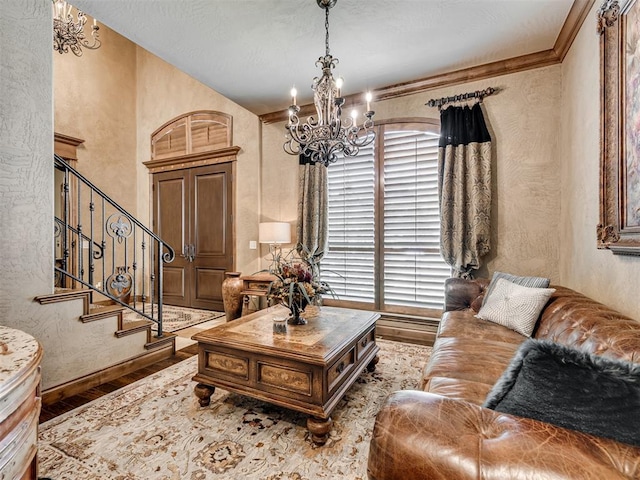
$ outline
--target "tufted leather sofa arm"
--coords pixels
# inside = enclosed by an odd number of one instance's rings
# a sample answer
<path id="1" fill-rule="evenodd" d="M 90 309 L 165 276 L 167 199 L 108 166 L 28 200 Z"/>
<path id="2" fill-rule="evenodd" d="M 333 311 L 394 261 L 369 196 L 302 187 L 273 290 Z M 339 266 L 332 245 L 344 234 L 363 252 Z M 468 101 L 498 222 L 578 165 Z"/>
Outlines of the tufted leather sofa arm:
<path id="1" fill-rule="evenodd" d="M 490 281 L 487 279 L 476 279 L 470 280 L 458 278 L 448 278 L 445 282 L 445 300 L 444 311 L 461 310 L 471 309 L 478 312 L 482 304 L 483 298 Z"/>
<path id="2" fill-rule="evenodd" d="M 474 404 L 419 391 L 402 391 L 393 393 L 387 400 L 386 406 L 378 415 L 370 447 L 368 466 L 369 480 L 454 480 L 458 479 L 485 480 L 524 479 L 531 480 L 569 479 L 596 480 L 640 479 L 640 448 L 562 428 L 545 423 L 500 413 Z"/>

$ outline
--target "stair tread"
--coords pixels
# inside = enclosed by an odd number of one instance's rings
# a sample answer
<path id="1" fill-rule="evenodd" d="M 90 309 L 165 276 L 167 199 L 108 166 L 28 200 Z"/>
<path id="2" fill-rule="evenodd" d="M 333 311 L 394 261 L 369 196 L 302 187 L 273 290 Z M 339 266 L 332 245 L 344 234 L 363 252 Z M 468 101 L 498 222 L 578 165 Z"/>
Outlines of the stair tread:
<path id="1" fill-rule="evenodd" d="M 148 342 L 144 345 L 146 349 L 153 349 L 158 348 L 166 344 L 171 344 L 174 346 L 171 348 L 175 348 L 175 340 L 178 336 L 176 334 L 168 332 L 163 332 L 163 337 L 159 338 L 152 335 Z"/>
<path id="2" fill-rule="evenodd" d="M 135 320 L 124 323 L 121 330 L 119 331 L 123 331 L 132 330 L 137 328 L 141 328 L 143 326 L 149 326 L 154 325 L 154 322 L 153 322 L 149 320 L 143 319 L 141 320 Z"/>
<path id="3" fill-rule="evenodd" d="M 91 289 L 54 288 L 54 293 L 37 296 L 33 299 L 43 305 L 44 305 L 81 299 L 83 302 L 85 312 L 88 312 L 91 293 Z"/>
<path id="4" fill-rule="evenodd" d="M 148 339 L 151 334 L 151 329 L 154 324 L 153 322 L 145 319 L 140 319 L 126 322 L 122 324 L 122 328 L 116 331 L 115 335 L 119 338 L 141 332 L 146 332 Z"/>
<path id="5" fill-rule="evenodd" d="M 87 288 L 70 288 L 54 287 L 54 294 L 60 294 L 78 292 L 76 293 L 83 292 L 87 292 L 91 290 Z"/>
<path id="6" fill-rule="evenodd" d="M 102 314 L 110 312 L 116 313 L 120 311 L 124 311 L 126 308 L 119 305 L 111 305 L 95 304 L 95 303 L 90 305 L 89 315 L 94 314 Z"/>
<path id="7" fill-rule="evenodd" d="M 94 321 L 98 321 L 104 319 L 116 317 L 121 317 L 124 307 L 119 306 L 115 305 L 104 305 L 90 304 L 88 310 L 88 312 L 80 316 L 80 320 L 85 323 Z"/>
<path id="8" fill-rule="evenodd" d="M 64 297 L 73 297 L 85 295 L 90 294 L 91 290 L 85 288 L 81 289 L 61 288 L 54 288 L 54 292 L 50 294 L 40 295 L 36 298 Z"/>
<path id="9" fill-rule="evenodd" d="M 173 333 L 169 332 L 163 332 L 163 337 L 159 338 L 153 335 L 151 339 L 148 343 L 162 342 L 166 342 L 169 339 L 173 337 L 177 337 L 177 335 Z"/>

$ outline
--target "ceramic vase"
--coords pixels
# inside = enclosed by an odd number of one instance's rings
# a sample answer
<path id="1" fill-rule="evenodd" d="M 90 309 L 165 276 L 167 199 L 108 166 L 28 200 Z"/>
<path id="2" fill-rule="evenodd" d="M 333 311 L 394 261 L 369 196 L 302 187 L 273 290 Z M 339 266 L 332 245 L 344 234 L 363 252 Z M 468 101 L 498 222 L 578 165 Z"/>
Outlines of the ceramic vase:
<path id="1" fill-rule="evenodd" d="M 242 313 L 243 299 L 241 292 L 243 289 L 243 280 L 240 278 L 241 272 L 225 272 L 225 278 L 222 283 L 222 292 L 224 309 L 227 321 L 231 321 L 241 317 Z"/>

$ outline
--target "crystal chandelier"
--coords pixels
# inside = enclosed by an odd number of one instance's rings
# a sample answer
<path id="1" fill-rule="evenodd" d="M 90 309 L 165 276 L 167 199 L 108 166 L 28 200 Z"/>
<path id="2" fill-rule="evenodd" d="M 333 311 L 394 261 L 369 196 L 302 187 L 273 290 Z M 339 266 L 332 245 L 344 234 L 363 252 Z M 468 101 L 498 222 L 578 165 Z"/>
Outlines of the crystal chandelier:
<path id="1" fill-rule="evenodd" d="M 68 53 L 70 49 L 77 57 L 82 55 L 82 47 L 93 50 L 99 48 L 101 43 L 98 37 L 98 32 L 99 28 L 94 18 L 91 34 L 94 43 L 89 43 L 89 40 L 85 37 L 84 26 L 87 20 L 86 15 L 80 11 L 77 12 L 77 18 L 75 22 L 71 13 L 72 6 L 63 0 L 52 0 L 53 4 L 53 29 L 54 33 L 53 37 L 54 43 L 53 48 L 61 54 Z"/>
<path id="2" fill-rule="evenodd" d="M 364 121 L 358 126 L 357 112 L 353 111 L 351 117 L 341 120 L 341 110 L 345 100 L 341 96 L 342 78 L 335 80 L 331 71 L 338 63 L 338 59 L 331 56 L 329 46 L 329 9 L 335 5 L 338 0 L 316 0 L 318 5 L 325 10 L 325 55 L 319 58 L 315 65 L 322 69 L 322 76 L 313 78 L 314 103 L 316 110 L 316 117 L 311 116 L 302 124 L 298 116 L 300 108 L 296 103 L 297 92 L 294 87 L 291 92 L 292 104 L 289 108 L 289 120 L 285 127 L 288 133 L 283 148 L 288 154 L 295 155 L 301 154 L 310 157 L 312 161 L 327 166 L 336 160 L 336 155 L 341 152 L 346 156 L 356 156 L 360 148 L 371 144 L 375 137 L 372 118 L 374 114 L 370 107 L 371 94 L 367 92 L 366 99 L 367 110 L 364 114 Z"/>

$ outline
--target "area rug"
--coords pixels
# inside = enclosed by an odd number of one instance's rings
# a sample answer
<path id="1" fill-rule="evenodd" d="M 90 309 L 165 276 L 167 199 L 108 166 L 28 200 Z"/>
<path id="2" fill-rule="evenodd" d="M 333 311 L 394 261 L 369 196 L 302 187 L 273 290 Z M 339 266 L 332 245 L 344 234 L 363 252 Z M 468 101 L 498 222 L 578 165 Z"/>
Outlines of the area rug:
<path id="1" fill-rule="evenodd" d="M 431 352 L 430 347 L 380 340 L 380 360 L 374 373 L 363 372 L 332 413 L 333 425 L 327 445 L 319 447 L 312 443 L 306 428 L 307 415 L 274 406 L 217 388 L 208 407 L 200 407 L 193 392 L 194 383 L 191 378 L 197 371 L 197 357 L 193 357 L 40 425 L 38 458 L 41 476 L 59 480 L 83 479 L 154 480 L 256 479 L 265 480 L 366 479 L 366 463 L 375 417 L 387 395 L 396 390 L 417 388 L 422 369 Z"/>
<path id="2" fill-rule="evenodd" d="M 162 328 L 164 332 L 173 332 L 195 325 L 219 318 L 224 317 L 224 312 L 187 308 L 163 304 L 163 324 Z M 125 323 L 127 322 L 145 319 L 146 318 L 133 311 L 129 310 L 123 313 L 123 318 Z M 149 314 L 151 313 L 151 304 L 145 302 L 144 311 L 141 304 L 137 304 L 136 308 Z M 154 305 L 153 313 L 157 314 L 157 305 Z"/>

